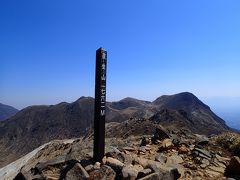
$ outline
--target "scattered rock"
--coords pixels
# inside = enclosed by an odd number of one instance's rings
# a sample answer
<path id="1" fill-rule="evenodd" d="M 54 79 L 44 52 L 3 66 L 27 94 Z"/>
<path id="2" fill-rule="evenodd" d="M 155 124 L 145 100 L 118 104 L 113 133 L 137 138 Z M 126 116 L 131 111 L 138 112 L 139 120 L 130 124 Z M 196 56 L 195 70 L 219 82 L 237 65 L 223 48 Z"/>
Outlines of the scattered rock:
<path id="1" fill-rule="evenodd" d="M 77 163 L 79 163 L 75 160 L 64 161 L 61 156 L 57 158 L 53 159 L 45 162 L 39 163 L 34 167 L 36 168 L 32 168 L 31 171 L 34 175 L 39 174 L 41 174 L 44 178 L 45 179 L 61 179 L 61 178 L 66 176 L 67 172 L 72 168 L 77 169 L 77 167 L 74 167 L 75 165 Z M 84 176 L 84 172 L 86 172 L 84 168 L 78 167 L 78 169 L 80 169 L 79 172 L 82 171 L 82 172 Z M 80 163 L 79 166 L 81 166 Z"/>
<path id="2" fill-rule="evenodd" d="M 212 171 L 210 170 L 206 170 L 205 172 L 212 177 L 217 177 L 221 175 L 219 172 Z"/>
<path id="3" fill-rule="evenodd" d="M 159 151 L 164 151 L 169 149 L 173 147 L 174 146 L 171 139 L 164 139 L 162 142 L 161 146 L 159 147 Z"/>
<path id="4" fill-rule="evenodd" d="M 87 179 L 89 178 L 89 174 L 86 171 L 81 165 L 80 163 L 76 163 L 66 174 L 65 179 L 68 180 L 77 180 L 81 179 L 82 180 Z"/>
<path id="5" fill-rule="evenodd" d="M 189 149 L 187 148 L 185 144 L 181 144 L 178 148 L 178 153 L 181 154 L 188 154 L 189 153 Z"/>
<path id="6" fill-rule="evenodd" d="M 44 180 L 44 179 L 45 178 L 40 175 L 32 175 L 30 172 L 22 171 L 20 172 L 19 172 L 15 178 L 12 180 L 27 180 L 31 179 Z"/>
<path id="7" fill-rule="evenodd" d="M 170 172 L 170 176 L 169 180 L 172 179 L 172 180 L 176 180 L 180 178 L 181 176 L 181 174 L 179 172 L 177 168 L 173 168 L 175 169 L 171 169 Z"/>
<path id="8" fill-rule="evenodd" d="M 94 167 L 91 163 L 89 166 L 88 164 L 85 168 L 86 171 L 89 172 L 94 170 Z"/>
<path id="9" fill-rule="evenodd" d="M 237 179 L 240 179 L 240 158 L 236 156 L 234 156 L 230 161 L 230 162 L 226 169 L 225 174 L 228 178 L 229 177 Z"/>
<path id="10" fill-rule="evenodd" d="M 116 138 L 106 138 L 106 153 L 101 162 L 94 162 L 91 157 L 86 156 L 86 153 L 92 151 L 92 145 L 88 146 L 87 150 L 79 151 L 78 156 L 72 160 L 68 160 L 70 156 L 63 155 L 59 156 L 52 156 L 53 160 L 48 160 L 47 155 L 48 151 L 41 160 L 37 160 L 33 166 L 28 165 L 28 171 L 24 172 L 27 168 L 22 168 L 20 174 L 14 175 L 15 179 L 52 179 L 69 179 L 73 180 L 78 179 L 100 179 L 104 180 L 123 179 L 127 180 L 142 179 L 160 179 L 165 180 L 184 179 L 188 180 L 192 179 L 196 180 L 209 179 L 225 179 L 224 174 L 225 168 L 226 171 L 225 175 L 229 178 L 239 179 L 239 157 L 233 157 L 229 165 L 230 158 L 223 157 L 229 155 L 228 150 L 224 150 L 217 146 L 212 138 L 209 139 L 205 136 L 192 134 L 189 132 L 185 132 L 181 133 L 181 130 L 177 130 L 174 134 L 169 133 L 168 132 L 158 127 L 152 139 L 146 137 L 136 136 L 130 136 L 126 139 Z M 79 147 L 71 147 L 71 151 L 77 151 Z M 82 146 L 82 142 L 79 141 L 80 146 Z M 155 140 L 153 144 L 151 140 Z"/>
<path id="11" fill-rule="evenodd" d="M 208 166 L 208 170 L 209 169 L 216 172 L 223 174 L 225 170 L 225 168 L 213 166 Z"/>
<path id="12" fill-rule="evenodd" d="M 106 165 L 110 166 L 114 171 L 119 172 L 121 171 L 124 165 L 122 162 L 114 158 L 108 157 L 107 157 L 106 161 Z"/>
<path id="13" fill-rule="evenodd" d="M 207 136 L 203 135 L 196 134 L 197 140 L 196 140 L 198 145 L 203 146 L 207 145 L 209 142 L 209 138 Z"/>
<path id="14" fill-rule="evenodd" d="M 166 131 L 161 128 L 156 128 L 154 135 L 152 138 L 152 142 L 155 143 L 158 141 L 156 140 L 163 140 L 167 138 L 171 138 L 170 137 Z"/>
<path id="15" fill-rule="evenodd" d="M 182 176 L 183 177 L 185 173 L 185 170 L 183 165 L 179 164 L 167 164 L 167 167 L 170 172 L 171 176 L 177 179 L 178 178 Z"/>
<path id="16" fill-rule="evenodd" d="M 121 153 L 116 147 L 110 146 L 106 149 L 106 154 L 111 153 L 109 154 L 114 153 L 118 153 L 116 154 Z"/>
<path id="17" fill-rule="evenodd" d="M 136 164 L 132 166 L 134 167 L 133 168 L 137 170 L 139 172 L 143 170 L 144 169 L 141 165 L 137 164 Z"/>
<path id="18" fill-rule="evenodd" d="M 197 170 L 198 169 L 196 165 L 191 163 L 192 162 L 185 162 L 183 165 L 184 167 L 189 169 L 192 170 Z"/>
<path id="19" fill-rule="evenodd" d="M 139 171 L 137 178 L 141 178 L 146 176 L 152 173 L 152 170 L 148 168 L 146 169 L 142 169 L 144 170 Z"/>
<path id="20" fill-rule="evenodd" d="M 107 157 L 111 157 L 116 159 L 125 164 L 132 164 L 133 159 L 131 155 L 130 154 L 126 154 L 122 152 L 114 151 L 116 152 L 109 152 L 105 154 L 107 155 L 103 158 L 102 162 L 103 160 L 103 164 L 106 164 Z"/>
<path id="21" fill-rule="evenodd" d="M 98 170 L 96 170 L 92 171 L 89 175 L 89 180 L 114 180 L 116 176 L 116 172 L 110 167 L 106 165 L 104 165 Z"/>
<path id="22" fill-rule="evenodd" d="M 131 151 L 129 152 L 133 151 L 135 151 L 137 150 L 132 147 L 124 147 L 123 149 L 126 151 Z"/>
<path id="23" fill-rule="evenodd" d="M 138 148 L 138 153 L 141 154 L 139 153 L 144 153 L 145 155 L 146 151 L 145 146 L 142 146 Z"/>
<path id="24" fill-rule="evenodd" d="M 56 158 L 48 161 L 39 163 L 35 166 L 35 170 L 40 172 L 44 169 L 50 166 L 52 166 L 60 164 L 65 164 L 66 162 L 66 156 L 60 156 Z"/>
<path id="25" fill-rule="evenodd" d="M 147 159 L 135 156 L 133 157 L 134 159 L 134 164 L 139 164 L 143 167 L 146 168 L 148 166 L 149 160 Z"/>
<path id="26" fill-rule="evenodd" d="M 168 157 L 167 158 L 167 164 L 180 164 L 184 162 L 183 159 L 178 155 L 174 154 Z"/>
<path id="27" fill-rule="evenodd" d="M 178 170 L 178 169 L 171 167 L 170 167 L 163 165 L 159 162 L 149 160 L 148 163 L 147 167 L 151 169 L 153 172 L 158 173 L 159 177 L 159 179 L 168 180 L 168 179 L 171 180 L 177 179 L 182 176 L 181 175 Z"/>
<path id="28" fill-rule="evenodd" d="M 221 163 L 222 163 L 226 166 L 230 160 L 230 158 L 223 157 L 217 154 L 215 155 L 217 156 L 215 156 L 217 160 Z"/>
<path id="29" fill-rule="evenodd" d="M 171 134 L 172 144 L 173 142 L 174 146 L 178 146 L 181 142 L 181 141 L 180 137 L 175 134 Z"/>
<path id="30" fill-rule="evenodd" d="M 193 152 L 192 150 L 192 155 L 196 157 L 197 156 L 198 157 L 205 158 L 210 160 L 212 157 L 210 153 L 210 152 L 207 151 L 199 148 L 194 148 Z"/>
<path id="31" fill-rule="evenodd" d="M 163 154 L 163 153 L 159 153 L 161 154 L 158 154 L 155 156 L 155 160 L 161 163 L 166 163 L 167 159 L 166 155 Z"/>
<path id="32" fill-rule="evenodd" d="M 111 151 L 113 152 L 108 152 L 106 153 L 106 157 L 111 157 L 116 159 L 122 162 L 123 164 L 125 160 L 123 153 L 122 153 L 119 151 Z"/>
<path id="33" fill-rule="evenodd" d="M 128 166 L 124 166 L 122 170 L 122 175 L 124 179 L 129 179 L 133 180 L 137 178 L 138 172 L 139 171 L 135 168 L 134 167 L 133 165 L 126 165 Z"/>
<path id="34" fill-rule="evenodd" d="M 157 173 L 153 173 L 151 174 L 150 174 L 144 177 L 139 179 L 140 180 L 159 180 L 160 178 L 159 174 Z"/>
<path id="35" fill-rule="evenodd" d="M 151 169 L 151 170 L 155 172 L 159 172 L 165 168 L 165 166 L 162 166 L 164 165 L 159 162 L 154 161 L 150 160 L 147 161 L 147 166 L 146 167 Z"/>
<path id="36" fill-rule="evenodd" d="M 209 160 L 205 159 L 202 159 L 201 162 L 202 164 L 199 166 L 203 169 L 205 169 L 208 165 L 209 167 L 210 163 Z"/>
<path id="37" fill-rule="evenodd" d="M 100 169 L 101 163 L 100 162 L 96 162 L 94 165 L 94 169 Z"/>
<path id="38" fill-rule="evenodd" d="M 140 146 L 145 146 L 151 143 L 151 139 L 146 137 L 144 137 L 141 139 L 141 143 Z"/>
<path id="39" fill-rule="evenodd" d="M 214 166 L 221 167 L 225 169 L 226 168 L 226 164 L 225 166 L 226 162 L 220 162 L 217 158 L 213 158 L 213 160 L 211 162 Z"/>
<path id="40" fill-rule="evenodd" d="M 51 180 L 59 180 L 61 178 L 54 176 L 50 175 L 46 175 L 44 178 L 44 179 Z"/>
<path id="41" fill-rule="evenodd" d="M 102 162 L 105 166 L 106 162 L 107 157 L 105 155 L 102 160 Z"/>

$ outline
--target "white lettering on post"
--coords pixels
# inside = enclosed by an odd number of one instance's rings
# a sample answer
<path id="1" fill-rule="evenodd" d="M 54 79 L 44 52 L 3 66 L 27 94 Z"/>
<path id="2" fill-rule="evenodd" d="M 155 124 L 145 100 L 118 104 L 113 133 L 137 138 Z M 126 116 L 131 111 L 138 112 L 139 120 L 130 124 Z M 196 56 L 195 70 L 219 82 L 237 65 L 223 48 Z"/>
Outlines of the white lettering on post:
<path id="1" fill-rule="evenodd" d="M 104 81 L 106 80 L 106 77 L 104 73 L 101 77 L 101 80 Z"/>
<path id="2" fill-rule="evenodd" d="M 106 93 L 106 84 L 105 86 L 106 80 L 106 66 L 105 61 L 106 55 L 104 52 L 102 55 L 102 61 L 101 68 L 102 72 L 101 79 L 101 101 L 100 99 L 101 105 L 101 116 L 104 116 L 105 114 L 105 109 Z"/>
<path id="3" fill-rule="evenodd" d="M 101 110 L 101 116 L 104 116 L 105 114 L 105 110 Z"/>
<path id="4" fill-rule="evenodd" d="M 105 70 L 106 68 L 106 66 L 104 62 L 102 65 L 102 70 Z"/>

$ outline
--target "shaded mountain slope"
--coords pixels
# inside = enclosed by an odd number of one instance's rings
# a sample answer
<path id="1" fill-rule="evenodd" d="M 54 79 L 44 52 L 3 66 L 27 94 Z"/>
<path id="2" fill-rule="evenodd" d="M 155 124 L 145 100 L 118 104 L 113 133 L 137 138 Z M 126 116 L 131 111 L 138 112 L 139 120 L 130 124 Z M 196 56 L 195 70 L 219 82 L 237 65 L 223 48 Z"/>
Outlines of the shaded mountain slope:
<path id="1" fill-rule="evenodd" d="M 157 113 L 152 116 L 151 119 L 164 125 L 169 125 L 179 127 L 186 127 L 194 132 L 202 134 L 216 134 L 220 133 L 225 130 L 229 130 L 229 128 L 226 124 L 224 120 L 219 117 L 213 112 L 211 111 L 210 107 L 209 107 L 192 94 L 187 92 L 182 93 L 170 96 L 162 96 L 154 101 L 153 103 L 156 107 L 158 109 Z"/>
<path id="2" fill-rule="evenodd" d="M 11 106 L 0 103 L 0 121 L 7 119 L 16 114 L 18 111 L 17 109 Z"/>
<path id="3" fill-rule="evenodd" d="M 175 95 L 169 96 L 162 96 L 154 101 L 153 104 L 158 106 L 158 107 L 162 109 L 163 108 L 178 110 L 184 110 L 185 112 L 193 117 L 199 116 L 197 117 L 200 118 L 199 115 L 205 116 L 201 118 L 203 119 L 207 119 L 207 120 L 211 119 L 211 121 L 216 121 L 216 123 L 220 123 L 222 126 L 227 127 L 224 120 L 220 118 L 215 114 L 211 111 L 210 107 L 205 104 L 201 101 L 195 96 L 191 93 L 187 92 L 183 92 Z"/>
<path id="4" fill-rule="evenodd" d="M 0 157 L 0 165 L 3 162 L 9 162 L 41 145 L 54 139 L 62 139 L 82 136 L 86 132 L 86 128 L 90 126 L 92 122 L 93 107 L 94 99 L 82 97 L 75 102 L 71 103 L 62 103 L 52 106 L 34 106 L 26 108 L 18 113 L 13 117 L 7 120 L 0 123 L 0 148 L 1 152 Z"/>

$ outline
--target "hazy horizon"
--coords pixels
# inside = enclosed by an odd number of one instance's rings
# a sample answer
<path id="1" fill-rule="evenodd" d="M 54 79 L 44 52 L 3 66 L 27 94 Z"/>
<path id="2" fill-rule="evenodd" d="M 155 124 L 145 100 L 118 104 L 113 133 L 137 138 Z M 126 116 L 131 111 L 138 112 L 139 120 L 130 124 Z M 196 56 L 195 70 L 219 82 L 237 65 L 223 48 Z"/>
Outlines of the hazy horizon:
<path id="1" fill-rule="evenodd" d="M 94 94 L 90 95 L 86 95 L 82 94 L 84 95 L 80 95 L 77 97 L 73 97 L 69 98 L 69 96 L 64 97 L 57 99 L 53 99 L 50 101 L 40 100 L 36 98 L 34 102 L 33 99 L 27 99 L 24 103 L 21 101 L 18 102 L 14 101 L 2 101 L 2 99 L 0 99 L 0 103 L 1 103 L 12 106 L 20 110 L 33 105 L 55 105 L 60 103 L 63 102 L 71 103 L 82 97 L 93 97 L 94 99 Z M 193 93 L 194 95 L 202 101 L 211 107 L 226 111 L 227 110 L 236 110 L 240 109 L 240 97 L 222 97 L 218 96 L 212 97 L 205 97 L 197 96 L 197 95 Z M 184 92 L 179 92 L 168 94 L 161 94 L 158 96 L 152 98 L 148 97 L 149 98 L 143 98 L 135 96 L 128 96 L 128 95 L 116 98 L 109 98 L 107 95 L 107 101 L 110 102 L 120 101 L 121 100 L 128 97 L 140 100 L 149 101 L 151 102 L 164 95 L 172 95 L 180 93 L 187 92 L 191 93 L 193 92 L 187 91 L 182 91 Z M 111 94 L 112 93 L 107 91 L 107 93 Z"/>
<path id="2" fill-rule="evenodd" d="M 227 125 L 228 125 L 233 128 L 239 129 L 240 131 L 240 111 L 239 113 L 240 107 L 240 97 L 198 97 L 201 101 L 209 106 L 213 112 L 226 121 Z M 81 97 L 83 96 L 80 96 L 75 99 L 71 100 L 65 100 L 53 102 L 49 104 L 44 102 L 40 103 L 30 104 L 23 106 L 19 107 L 8 104 L 0 101 L 0 103 L 1 103 L 12 106 L 18 109 L 19 110 L 21 110 L 29 106 L 36 105 L 54 105 L 59 103 L 64 102 L 70 103 L 75 101 Z M 159 97 L 161 96 L 161 95 L 153 99 L 144 99 L 133 97 L 130 98 L 135 98 L 141 100 L 153 101 Z M 119 101 L 120 100 L 130 96 L 128 96 L 118 99 L 106 100 L 109 102 Z M 164 94 L 167 95 L 174 95 L 172 94 Z M 93 97 L 95 96 L 90 96 L 91 97 L 95 98 Z M 86 96 L 84 97 L 89 97 L 87 96 Z"/>

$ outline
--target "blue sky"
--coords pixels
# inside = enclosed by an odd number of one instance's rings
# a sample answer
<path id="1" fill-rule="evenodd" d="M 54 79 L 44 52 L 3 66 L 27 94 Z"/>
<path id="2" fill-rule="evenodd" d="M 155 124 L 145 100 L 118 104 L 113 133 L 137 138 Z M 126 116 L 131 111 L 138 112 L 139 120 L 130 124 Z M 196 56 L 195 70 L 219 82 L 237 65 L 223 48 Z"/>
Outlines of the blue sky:
<path id="1" fill-rule="evenodd" d="M 153 100 L 161 95 L 188 91 L 193 93 L 214 107 L 223 106 L 240 107 L 240 101 L 232 100 L 240 96 L 240 1 L 236 0 L 203 0 L 199 1 L 185 0 L 162 1 L 158 0 L 145 1 L 141 0 L 101 1 L 85 1 L 73 0 L 69 1 L 57 0 L 1 0 L 0 6 L 0 102 L 20 108 L 35 104 L 53 104 L 64 101 L 72 102 L 82 96 L 94 96 L 95 50 L 101 46 L 108 50 L 108 59 L 107 100 L 114 101 L 128 96 L 142 99 Z"/>

